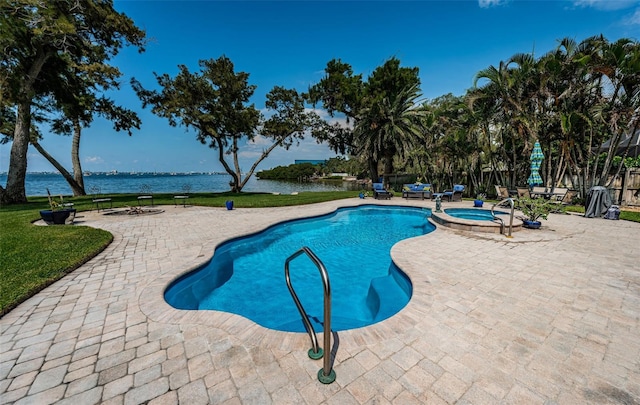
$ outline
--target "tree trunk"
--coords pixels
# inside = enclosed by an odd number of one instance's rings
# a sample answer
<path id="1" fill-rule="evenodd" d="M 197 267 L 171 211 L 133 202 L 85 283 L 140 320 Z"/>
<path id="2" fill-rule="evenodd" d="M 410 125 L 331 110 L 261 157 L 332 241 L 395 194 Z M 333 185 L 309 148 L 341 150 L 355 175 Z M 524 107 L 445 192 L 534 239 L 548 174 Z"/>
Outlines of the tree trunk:
<path id="1" fill-rule="evenodd" d="M 76 194 L 76 190 L 74 188 L 74 196 L 82 195 L 86 195 L 84 184 L 83 174 L 82 170 L 81 163 L 79 156 L 80 141 L 81 135 L 81 127 L 79 121 L 76 119 L 74 119 L 74 131 L 72 143 L 71 157 L 73 168 L 73 177 L 79 189 L 79 194 Z"/>
<path id="2" fill-rule="evenodd" d="M 36 150 L 50 162 L 61 174 L 71 187 L 74 196 L 86 195 L 84 188 L 80 187 L 69 172 L 54 158 L 36 141 L 32 142 L 32 143 Z"/>
<path id="3" fill-rule="evenodd" d="M 378 162 L 370 156 L 368 159 L 370 175 L 372 182 L 373 183 L 379 182 L 378 181 Z"/>
<path id="4" fill-rule="evenodd" d="M 393 174 L 394 171 L 393 154 L 387 154 L 387 156 L 385 156 L 384 168 L 383 175 L 389 175 Z M 387 184 L 384 185 L 388 185 L 388 179 L 385 176 L 385 181 Z"/>
<path id="5" fill-rule="evenodd" d="M 215 138 L 217 145 L 218 154 L 218 158 L 220 162 L 223 166 L 226 172 L 232 177 L 232 181 L 230 182 L 231 192 L 241 192 L 240 179 L 239 174 L 234 171 L 229 165 L 225 159 L 224 154 L 225 156 L 224 144 L 220 138 Z"/>
<path id="6" fill-rule="evenodd" d="M 25 186 L 27 167 L 27 156 L 29 141 L 29 136 L 31 121 L 31 113 L 30 109 L 31 99 L 21 101 L 18 105 L 17 117 L 12 145 L 10 153 L 10 161 L 6 188 L 2 196 L 2 200 L 3 204 L 15 204 L 27 202 Z"/>
<path id="7" fill-rule="evenodd" d="M 228 164 L 225 158 L 224 143 L 218 138 L 216 138 L 218 153 L 218 157 L 220 162 L 223 166 L 228 174 L 232 177 L 232 181 L 230 183 L 230 191 L 234 193 L 240 193 L 258 166 L 276 147 L 281 146 L 284 140 L 288 136 L 284 136 L 274 141 L 275 142 L 265 150 L 263 150 L 262 154 L 253 164 L 249 172 L 245 173 L 244 179 L 242 179 L 242 175 L 239 163 L 238 155 L 237 138 L 234 138 L 233 148 L 232 152 L 235 170 Z"/>
<path id="8" fill-rule="evenodd" d="M 27 167 L 27 155 L 30 138 L 31 118 L 31 105 L 34 94 L 34 84 L 38 77 L 44 64 L 51 54 L 49 52 L 45 52 L 42 48 L 38 48 L 32 64 L 25 74 L 20 87 L 20 92 L 21 98 L 17 104 L 17 113 L 16 122 L 10 155 L 9 168 L 6 189 L 2 190 L 1 201 L 4 204 L 27 203 L 25 186 Z"/>

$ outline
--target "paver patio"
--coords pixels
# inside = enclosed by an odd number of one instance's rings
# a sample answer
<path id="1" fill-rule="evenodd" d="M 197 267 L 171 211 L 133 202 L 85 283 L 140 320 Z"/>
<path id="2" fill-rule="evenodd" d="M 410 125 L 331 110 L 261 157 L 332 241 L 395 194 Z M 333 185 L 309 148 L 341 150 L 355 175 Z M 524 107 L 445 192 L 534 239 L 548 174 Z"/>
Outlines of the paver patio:
<path id="1" fill-rule="evenodd" d="M 331 212 L 337 207 L 373 201 L 354 199 L 297 207 L 237 209 L 165 206 L 163 214 L 135 217 L 112 217 L 93 212 L 80 214 L 78 222 L 109 230 L 115 241 L 101 254 L 0 318 L 0 403 L 30 404 L 248 404 L 452 404 L 640 404 L 640 223 L 583 218 L 577 215 L 551 215 L 540 231 L 522 230 L 512 237 L 456 231 L 441 227 L 431 234 L 402 241 L 392 248 L 392 259 L 411 277 L 414 289 L 410 303 L 395 317 L 366 328 L 340 332 L 334 367 L 338 379 L 326 386 L 316 379 L 323 362 L 308 359 L 309 344 L 307 335 L 267 330 L 239 316 L 212 311 L 178 311 L 164 302 L 161 292 L 171 280 L 211 258 L 215 246 L 228 238 L 254 232 L 282 220 Z M 406 201 L 396 198 L 375 203 L 433 207 L 430 201 Z M 443 204 L 467 208 L 468 202 Z"/>

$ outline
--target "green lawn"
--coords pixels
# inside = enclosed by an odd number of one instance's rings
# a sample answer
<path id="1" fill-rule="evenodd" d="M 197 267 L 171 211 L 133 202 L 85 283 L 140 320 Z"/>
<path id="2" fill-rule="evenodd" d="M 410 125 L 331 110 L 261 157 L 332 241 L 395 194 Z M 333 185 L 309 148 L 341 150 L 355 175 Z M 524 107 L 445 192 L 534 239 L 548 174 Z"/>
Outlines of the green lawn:
<path id="1" fill-rule="evenodd" d="M 620 219 L 635 222 L 640 222 L 640 211 L 620 211 Z M 586 212 L 584 206 L 567 206 L 565 211 L 571 212 L 582 213 Z"/>
<path id="2" fill-rule="evenodd" d="M 0 316 L 5 314 L 17 305 L 79 266 L 102 251 L 113 240 L 110 232 L 83 226 L 35 226 L 31 223 L 39 218 L 39 210 L 50 208 L 45 197 L 29 198 L 29 204 L 0 208 L 0 278 Z M 358 191 L 340 191 L 338 192 L 304 192 L 297 195 L 277 195 L 257 193 L 234 194 L 230 193 L 191 193 L 188 201 L 190 205 L 225 207 L 225 201 L 232 199 L 236 208 L 302 205 L 340 199 L 353 198 L 357 195 Z M 114 208 L 119 208 L 137 205 L 137 194 L 112 195 Z M 66 197 L 64 202 L 73 202 L 78 212 L 92 209 L 91 196 L 72 198 Z M 157 205 L 174 205 L 173 194 L 156 194 L 153 201 Z M 640 212 L 630 212 L 622 211 L 621 219 L 640 222 Z M 567 207 L 567 211 L 584 212 L 584 207 Z"/>

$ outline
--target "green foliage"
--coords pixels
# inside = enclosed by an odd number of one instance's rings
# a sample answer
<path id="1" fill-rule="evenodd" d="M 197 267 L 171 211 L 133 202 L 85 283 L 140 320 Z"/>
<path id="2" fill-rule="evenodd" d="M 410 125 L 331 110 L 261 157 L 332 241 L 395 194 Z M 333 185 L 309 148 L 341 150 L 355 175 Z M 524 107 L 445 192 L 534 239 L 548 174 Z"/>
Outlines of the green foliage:
<path id="1" fill-rule="evenodd" d="M 359 114 L 364 92 L 364 84 L 362 80 L 362 74 L 354 75 L 351 66 L 343 62 L 339 59 L 333 59 L 327 63 L 325 70 L 326 75 L 320 82 L 310 87 L 308 92 L 305 96 L 311 103 L 315 105 L 319 103 L 333 116 L 337 113 L 345 114 L 349 119 L 353 119 Z"/>
<path id="2" fill-rule="evenodd" d="M 313 176 L 319 174 L 319 167 L 311 164 L 312 163 L 302 163 L 300 164 L 292 164 L 288 166 L 279 166 L 272 169 L 260 171 L 256 176 L 261 179 L 270 180 L 298 180 L 302 181 L 310 179 Z"/>
<path id="3" fill-rule="evenodd" d="M 622 163 L 625 168 L 633 168 L 640 167 L 640 155 L 637 157 L 627 157 L 624 159 L 620 156 L 614 156 L 612 160 L 612 168 L 617 169 Z M 604 165 L 607 157 L 607 153 L 601 153 L 596 159 L 597 166 L 600 170 Z"/>
<path id="4" fill-rule="evenodd" d="M 333 158 L 328 159 L 323 168 L 326 173 L 352 173 L 352 164 L 353 162 L 342 157 L 338 156 Z"/>
<path id="5" fill-rule="evenodd" d="M 420 84 L 419 71 L 417 67 L 412 68 L 400 67 L 400 60 L 394 57 L 386 61 L 383 65 L 376 68 L 369 77 L 366 83 L 365 90 L 367 98 L 367 103 L 366 107 L 380 102 L 384 99 L 392 99 L 397 97 L 400 93 L 412 88 L 419 89 Z"/>
<path id="6" fill-rule="evenodd" d="M 547 219 L 550 213 L 559 210 L 559 205 L 549 200 L 542 198 L 528 198 L 524 197 L 517 200 L 516 199 L 517 209 L 521 210 L 526 218 L 532 221 L 537 221 L 540 219 Z"/>

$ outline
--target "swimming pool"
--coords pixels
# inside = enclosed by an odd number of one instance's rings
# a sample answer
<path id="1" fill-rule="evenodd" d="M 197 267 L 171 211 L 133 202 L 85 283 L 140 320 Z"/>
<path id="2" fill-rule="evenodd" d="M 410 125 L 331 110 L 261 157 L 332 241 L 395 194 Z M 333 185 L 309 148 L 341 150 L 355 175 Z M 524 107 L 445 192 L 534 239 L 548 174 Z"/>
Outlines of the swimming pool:
<path id="1" fill-rule="evenodd" d="M 308 246 L 323 262 L 329 274 L 332 292 L 332 329 L 336 331 L 356 328 L 379 322 L 397 313 L 409 302 L 412 290 L 409 278 L 397 268 L 390 258 L 390 248 L 400 240 L 428 233 L 436 229 L 426 218 L 431 214 L 429 209 L 409 207 L 364 205 L 359 207 L 341 208 L 330 214 L 277 224 L 259 233 L 231 240 L 218 246 L 210 262 L 172 282 L 165 291 L 165 300 L 175 308 L 193 310 L 219 310 L 241 315 L 267 328 L 295 332 L 304 332 L 304 327 L 286 285 L 284 274 L 284 261 L 303 246 Z M 291 262 L 290 267 L 292 284 L 317 331 L 323 320 L 323 288 L 318 269 L 304 255 Z"/>
<path id="2" fill-rule="evenodd" d="M 443 211 L 448 215 L 457 218 L 472 220 L 485 221 L 489 221 L 494 220 L 490 210 L 479 209 L 475 208 L 448 208 Z M 497 215 L 501 215 L 508 214 L 497 210 L 493 212 Z"/>

